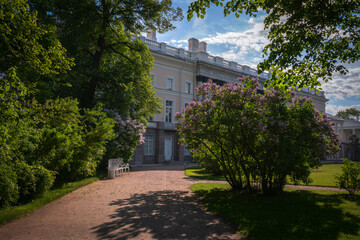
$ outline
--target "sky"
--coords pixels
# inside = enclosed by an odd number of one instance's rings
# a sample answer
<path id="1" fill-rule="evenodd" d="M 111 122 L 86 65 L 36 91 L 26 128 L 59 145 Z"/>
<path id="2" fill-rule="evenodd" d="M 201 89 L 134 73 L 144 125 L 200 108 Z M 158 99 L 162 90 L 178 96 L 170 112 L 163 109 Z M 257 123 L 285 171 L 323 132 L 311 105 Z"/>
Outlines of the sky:
<path id="1" fill-rule="evenodd" d="M 256 68 L 257 64 L 262 61 L 262 49 L 270 42 L 267 38 L 267 31 L 264 31 L 264 27 L 263 20 L 266 13 L 259 13 L 256 18 L 251 18 L 245 14 L 240 16 L 240 18 L 236 18 L 234 14 L 224 17 L 222 8 L 213 5 L 208 9 L 204 19 L 197 18 L 195 15 L 189 23 L 186 17 L 186 13 L 191 0 L 173 0 L 173 6 L 183 8 L 184 19 L 180 22 L 175 22 L 176 29 L 162 34 L 157 33 L 157 41 L 166 43 L 172 46 L 187 49 L 188 43 L 188 39 L 192 37 L 196 38 L 207 43 L 207 52 L 211 55 L 223 57 L 224 59 L 237 62 L 240 64 Z M 354 107 L 360 110 L 360 61 L 350 65 L 345 65 L 350 72 L 346 75 L 335 74 L 332 81 L 322 84 L 322 87 L 325 92 L 325 96 L 329 100 L 326 105 L 326 112 L 335 115 L 339 110 L 343 110 L 347 108 Z"/>

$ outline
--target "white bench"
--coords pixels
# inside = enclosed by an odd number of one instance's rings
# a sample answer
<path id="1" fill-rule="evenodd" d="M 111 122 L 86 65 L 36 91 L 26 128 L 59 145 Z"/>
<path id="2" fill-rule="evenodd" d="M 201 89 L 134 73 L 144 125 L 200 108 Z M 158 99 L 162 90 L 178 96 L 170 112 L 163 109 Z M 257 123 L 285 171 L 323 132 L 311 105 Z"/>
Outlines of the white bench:
<path id="1" fill-rule="evenodd" d="M 125 173 L 127 169 L 128 173 L 130 169 L 128 163 L 123 163 L 123 161 L 121 158 L 117 158 L 115 159 L 109 159 L 108 162 L 108 177 L 111 178 L 116 178 L 116 177 L 121 175 L 125 170 Z"/>

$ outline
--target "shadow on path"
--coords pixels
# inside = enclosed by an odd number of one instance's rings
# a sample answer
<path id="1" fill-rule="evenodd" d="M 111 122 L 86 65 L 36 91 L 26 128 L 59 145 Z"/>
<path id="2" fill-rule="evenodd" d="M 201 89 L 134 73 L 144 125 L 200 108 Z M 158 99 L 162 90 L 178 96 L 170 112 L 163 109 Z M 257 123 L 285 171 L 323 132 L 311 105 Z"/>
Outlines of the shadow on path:
<path id="1" fill-rule="evenodd" d="M 118 206 L 116 212 L 110 216 L 111 220 L 93 228 L 92 229 L 99 239 L 122 239 L 141 238 L 141 234 L 147 234 L 155 239 L 234 239 L 233 231 L 224 224 L 220 222 L 213 216 L 207 213 L 196 204 L 196 198 L 190 195 L 185 191 L 156 191 L 143 194 L 134 194 L 131 198 L 114 201 L 110 205 Z"/>

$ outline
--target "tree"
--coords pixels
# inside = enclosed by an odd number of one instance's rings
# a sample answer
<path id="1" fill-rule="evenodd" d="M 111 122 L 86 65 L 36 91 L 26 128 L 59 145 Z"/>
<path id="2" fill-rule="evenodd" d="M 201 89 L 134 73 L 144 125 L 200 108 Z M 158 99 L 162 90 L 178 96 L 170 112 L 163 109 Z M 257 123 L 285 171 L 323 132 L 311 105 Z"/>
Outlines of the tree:
<path id="1" fill-rule="evenodd" d="M 36 87 L 36 80 L 41 76 L 45 76 L 50 77 L 68 71 L 73 64 L 72 59 L 67 58 L 65 49 L 56 37 L 54 26 L 47 26 L 43 25 L 38 22 L 37 14 L 29 12 L 29 6 L 25 0 L 5 0 L 0 2 L 0 47 L 1 61 L 0 68 L 1 78 L 0 99 L 7 95 L 10 100 L 9 94 L 17 94 L 17 97 L 23 94 L 25 90 L 34 90 Z M 33 84 L 28 84 L 30 82 Z"/>
<path id="2" fill-rule="evenodd" d="M 347 108 L 349 109 L 338 111 L 336 114 L 336 116 L 344 119 L 356 119 L 356 118 L 360 117 L 360 110 L 358 110 L 354 108 Z"/>
<path id="3" fill-rule="evenodd" d="M 57 39 L 54 39 L 55 28 L 46 28 L 39 24 L 36 13 L 30 13 L 27 1 L 23 0 L 5 0 L 0 2 L 0 113 L 0 170 L 0 208 L 16 203 L 19 199 L 24 200 L 40 194 L 51 187 L 54 179 L 54 173 L 40 165 L 29 165 L 24 160 L 24 151 L 29 151 L 30 147 L 18 152 L 19 146 L 28 143 L 27 147 L 33 146 L 27 137 L 36 133 L 31 123 L 31 119 L 24 117 L 31 108 L 26 98 L 35 86 L 28 84 L 28 79 L 35 79 L 41 76 L 52 76 L 71 69 L 72 61 L 66 55 L 66 51 Z"/>
<path id="4" fill-rule="evenodd" d="M 310 169 L 320 165 L 320 161 L 324 156 L 334 154 L 338 151 L 340 143 L 329 119 L 325 115 L 314 109 L 310 99 L 304 98 L 294 98 L 295 92 L 287 93 L 277 90 L 265 90 L 263 95 L 256 92 L 259 85 L 258 80 L 246 78 L 239 84 L 227 83 L 221 87 L 211 82 L 203 84 L 197 88 L 197 94 L 200 98 L 189 104 L 182 114 L 178 113 L 175 118 L 179 121 L 178 130 L 183 142 L 187 144 L 194 154 L 194 158 L 200 157 L 204 161 L 215 161 L 233 189 L 253 191 L 260 190 L 265 194 L 273 194 L 282 190 L 288 176 L 296 183 L 300 181 L 309 182 Z"/>
<path id="5" fill-rule="evenodd" d="M 267 15 L 264 20 L 265 29 L 269 31 L 268 37 L 271 42 L 263 50 L 265 59 L 258 66 L 258 73 L 265 71 L 272 70 L 272 79 L 268 80 L 265 84 L 289 87 L 309 87 L 313 89 L 321 85 L 321 80 L 327 81 L 332 79 L 332 75 L 337 72 L 344 74 L 348 72 L 343 64 L 357 62 L 360 58 L 360 2 L 356 0 L 338 0 L 334 1 L 322 0 L 308 0 L 302 1 L 298 0 L 280 1 L 234 0 L 198 0 L 190 4 L 188 11 L 188 20 L 192 18 L 194 13 L 203 18 L 211 4 L 224 6 L 224 16 L 228 15 L 233 12 L 238 17 L 243 13 L 256 17 L 257 11 L 265 11 Z"/>
<path id="6" fill-rule="evenodd" d="M 37 14 L 29 12 L 29 6 L 26 0 L 5 0 L 0 2 L 0 54 L 1 58 L 0 67 L 1 78 L 0 85 L 0 108 L 1 112 L 0 121 L 0 152 L 2 160 L 7 159 L 7 153 L 9 149 L 8 143 L 14 136 L 9 135 L 12 130 L 18 129 L 17 125 L 20 121 L 18 113 L 22 111 L 26 104 L 24 97 L 28 94 L 28 90 L 34 90 L 33 85 L 27 84 L 29 78 L 37 78 L 37 76 L 52 76 L 69 70 L 72 65 L 72 60 L 66 57 L 66 51 L 55 37 L 55 28 L 46 28 L 38 22 Z"/>
<path id="7" fill-rule="evenodd" d="M 67 181 L 94 174 L 98 163 L 104 152 L 106 142 L 114 137 L 113 129 L 116 122 L 107 117 L 99 104 L 91 109 L 79 109 L 77 100 L 71 98 L 63 99 L 45 99 L 45 104 L 39 104 L 32 96 L 42 94 L 35 90 L 46 86 L 50 89 L 54 87 L 58 76 L 65 74 L 73 65 L 73 60 L 68 57 L 65 49 L 57 38 L 55 26 L 43 23 L 38 20 L 36 11 L 30 11 L 30 7 L 26 0 L 5 0 L 0 2 L 0 113 L 0 207 L 30 200 L 51 188 L 57 173 Z"/>
<path id="8" fill-rule="evenodd" d="M 143 122 L 159 109 L 160 104 L 150 83 L 152 79 L 150 75 L 153 65 L 153 59 L 145 43 L 141 42 L 136 36 L 147 29 L 152 28 L 162 32 L 170 30 L 174 28 L 171 22 L 182 19 L 182 11 L 171 7 L 171 0 L 155 1 L 145 0 L 123 0 L 119 1 L 107 0 L 81 0 L 77 1 L 67 0 L 31 0 L 32 8 L 38 10 L 43 22 L 47 23 L 51 22 L 57 26 L 59 40 L 68 51 L 69 55 L 75 59 L 75 68 L 64 77 L 64 87 L 58 88 L 55 95 L 66 96 L 72 96 L 78 98 L 82 107 L 91 107 L 100 102 L 104 104 L 106 108 L 115 110 L 125 119 L 129 117 L 140 120 Z M 44 8 L 46 2 L 48 7 Z"/>

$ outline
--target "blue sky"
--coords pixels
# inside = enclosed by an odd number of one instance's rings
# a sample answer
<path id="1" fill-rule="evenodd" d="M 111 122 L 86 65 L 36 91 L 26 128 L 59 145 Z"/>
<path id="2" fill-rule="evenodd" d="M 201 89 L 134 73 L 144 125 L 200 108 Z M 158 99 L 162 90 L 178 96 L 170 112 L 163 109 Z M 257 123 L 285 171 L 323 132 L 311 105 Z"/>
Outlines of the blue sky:
<path id="1" fill-rule="evenodd" d="M 207 50 L 211 55 L 220 56 L 227 60 L 235 61 L 243 65 L 247 65 L 256 68 L 257 64 L 262 61 L 262 50 L 268 42 L 267 33 L 264 29 L 263 21 L 264 13 L 258 14 L 257 18 L 250 18 L 249 16 L 243 15 L 238 18 L 233 14 L 224 18 L 222 7 L 211 6 L 204 19 L 195 17 L 189 22 L 186 18 L 186 12 L 191 0 L 173 0 L 173 6 L 183 8 L 184 20 L 180 22 L 175 23 L 177 29 L 163 34 L 157 34 L 157 38 L 158 42 L 165 42 L 173 46 L 187 49 L 189 38 L 193 37 L 203 41 L 207 42 Z M 337 111 L 352 107 L 360 109 L 360 61 L 351 65 L 347 65 L 349 72 L 346 76 L 335 74 L 332 81 L 322 85 L 325 95 L 329 100 L 326 107 L 326 111 L 335 115 Z"/>

